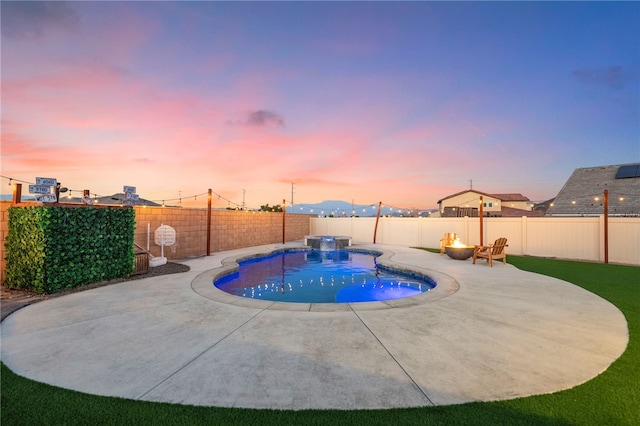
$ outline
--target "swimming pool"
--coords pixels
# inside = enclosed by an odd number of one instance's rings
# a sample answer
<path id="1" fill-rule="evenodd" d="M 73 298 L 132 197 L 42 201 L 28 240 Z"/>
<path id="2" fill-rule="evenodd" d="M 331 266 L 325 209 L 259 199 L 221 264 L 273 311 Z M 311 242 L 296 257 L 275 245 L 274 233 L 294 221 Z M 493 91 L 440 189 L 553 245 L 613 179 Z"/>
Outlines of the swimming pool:
<path id="1" fill-rule="evenodd" d="M 418 295 L 434 288 L 437 284 L 434 280 L 426 276 L 395 271 L 382 267 L 376 263 L 377 254 L 369 252 L 350 250 L 334 250 L 330 251 L 310 250 L 293 250 L 272 253 L 268 255 L 240 261 L 238 270 L 217 279 L 214 284 L 218 289 L 240 297 L 281 302 L 304 303 L 345 303 L 381 301 L 399 299 Z"/>

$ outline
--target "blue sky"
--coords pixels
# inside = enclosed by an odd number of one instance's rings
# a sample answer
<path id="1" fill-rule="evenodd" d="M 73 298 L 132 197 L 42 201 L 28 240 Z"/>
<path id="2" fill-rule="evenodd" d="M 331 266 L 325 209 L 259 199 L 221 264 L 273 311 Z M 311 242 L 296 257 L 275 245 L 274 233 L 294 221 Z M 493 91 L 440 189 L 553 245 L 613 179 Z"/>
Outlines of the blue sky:
<path id="1" fill-rule="evenodd" d="M 640 162 L 640 2 L 69 2 L 2 2 L 2 175 L 32 182 L 36 176 L 56 177 L 66 186 L 103 195 L 121 191 L 123 185 L 136 186 L 143 197 L 157 201 L 200 194 L 211 188 L 225 199 L 253 206 L 278 203 L 291 196 L 291 183 L 295 181 L 295 202 L 313 203 L 328 199 L 354 200 L 357 204 L 383 203 L 400 207 L 433 208 L 439 199 L 470 187 L 489 193 L 519 192 L 536 201 L 554 197 L 576 167 Z"/>

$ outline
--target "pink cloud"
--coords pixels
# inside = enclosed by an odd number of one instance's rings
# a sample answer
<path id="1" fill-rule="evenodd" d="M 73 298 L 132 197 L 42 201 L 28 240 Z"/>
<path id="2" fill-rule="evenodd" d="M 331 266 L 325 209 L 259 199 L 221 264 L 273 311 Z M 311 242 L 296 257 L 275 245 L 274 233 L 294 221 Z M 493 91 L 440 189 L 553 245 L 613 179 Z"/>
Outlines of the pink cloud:
<path id="1" fill-rule="evenodd" d="M 166 85 L 158 78 L 151 80 L 133 72 L 93 61 L 68 62 L 59 65 L 46 75 L 10 79 L 2 84 L 7 103 L 13 107 L 6 115 L 14 122 L 38 123 L 30 127 L 11 125 L 3 129 L 3 143 L 16 154 L 7 158 L 10 167 L 30 167 L 71 179 L 102 193 L 118 192 L 122 184 L 138 186 L 146 198 L 163 199 L 176 194 L 197 194 L 209 187 L 240 203 L 244 188 L 254 205 L 288 198 L 290 182 L 299 184 L 298 197 L 310 203 L 328 198 L 357 199 L 361 202 L 383 201 L 393 204 L 424 202 L 423 207 L 432 207 L 437 199 L 464 188 L 467 180 L 485 171 L 492 158 L 491 151 L 478 141 L 495 132 L 495 126 L 466 118 L 470 107 L 465 103 L 445 105 L 431 120 L 399 126 L 413 107 L 410 103 L 382 103 L 377 100 L 392 89 L 394 83 L 387 79 L 334 79 L 328 88 L 322 84 L 300 97 L 300 107 L 291 112 L 277 107 L 280 95 L 273 84 L 284 71 L 276 68 L 239 76 L 233 86 L 223 91 L 219 97 Z M 247 111 L 275 111 L 286 126 L 228 126 L 227 121 L 247 119 Z M 121 47 L 116 55 L 129 55 L 130 51 L 123 41 Z M 361 97 L 339 96 L 343 93 L 362 93 Z M 21 150 L 16 146 L 30 140 Z M 459 188 L 451 184 L 452 180 L 459 182 Z"/>

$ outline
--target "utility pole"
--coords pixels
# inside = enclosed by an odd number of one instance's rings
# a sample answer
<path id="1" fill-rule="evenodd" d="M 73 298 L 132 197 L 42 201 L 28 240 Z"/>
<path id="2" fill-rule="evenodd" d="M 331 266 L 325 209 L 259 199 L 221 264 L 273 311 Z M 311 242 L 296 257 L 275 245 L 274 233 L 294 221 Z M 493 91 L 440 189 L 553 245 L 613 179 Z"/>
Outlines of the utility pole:
<path id="1" fill-rule="evenodd" d="M 285 239 L 285 233 L 286 225 L 285 227 L 286 219 L 286 201 L 287 200 L 283 199 L 282 220 L 282 244 L 285 244 L 286 240 Z"/>
<path id="2" fill-rule="evenodd" d="M 294 182 L 292 182 L 291 185 L 291 203 L 292 213 L 294 213 Z"/>
<path id="3" fill-rule="evenodd" d="M 244 211 L 246 209 L 245 198 L 245 192 L 246 192 L 244 188 L 243 191 L 243 195 L 242 210 Z"/>
<path id="4" fill-rule="evenodd" d="M 470 190 L 473 190 L 473 181 L 471 178 L 469 181 Z"/>

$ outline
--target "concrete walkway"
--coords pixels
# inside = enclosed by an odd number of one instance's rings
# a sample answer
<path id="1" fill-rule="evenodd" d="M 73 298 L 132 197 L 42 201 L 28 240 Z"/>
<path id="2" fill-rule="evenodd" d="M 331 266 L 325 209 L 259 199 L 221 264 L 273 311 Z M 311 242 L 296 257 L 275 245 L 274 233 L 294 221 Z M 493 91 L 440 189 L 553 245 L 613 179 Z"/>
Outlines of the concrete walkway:
<path id="1" fill-rule="evenodd" d="M 492 269 L 483 261 L 476 265 L 415 249 L 394 246 L 360 245 L 387 251 L 383 262 L 425 270 L 438 281 L 438 288 L 415 299 L 395 302 L 342 305 L 277 304 L 230 297 L 212 287 L 211 279 L 226 258 L 284 247 L 275 244 L 251 249 L 234 250 L 184 262 L 192 268 L 189 272 L 127 282 L 39 302 L 10 315 L 1 325 L 1 358 L 11 370 L 28 378 L 88 393 L 151 401 L 213 406 L 294 409 L 319 408 L 353 409 L 439 405 L 505 399 L 558 391 L 576 386 L 598 375 L 623 353 L 628 341 L 628 328 L 622 313 L 612 304 L 567 282 L 519 270 L 499 262 Z"/>

